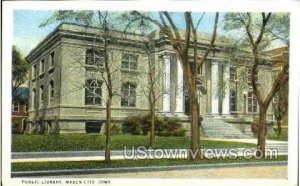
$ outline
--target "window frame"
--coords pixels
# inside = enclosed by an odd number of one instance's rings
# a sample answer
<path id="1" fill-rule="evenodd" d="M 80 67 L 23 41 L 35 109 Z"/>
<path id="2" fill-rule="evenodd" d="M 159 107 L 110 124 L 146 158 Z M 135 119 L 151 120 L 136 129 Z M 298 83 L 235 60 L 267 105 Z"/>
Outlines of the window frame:
<path id="1" fill-rule="evenodd" d="M 121 106 L 124 107 L 136 107 L 137 98 L 136 94 L 137 84 L 135 83 L 130 82 L 126 82 L 122 84 L 121 91 Z M 128 95 L 124 95 L 124 91 L 126 91 L 125 93 Z M 127 88 L 124 86 L 128 86 Z"/>
<path id="2" fill-rule="evenodd" d="M 32 67 L 32 79 L 36 78 L 37 74 L 37 64 L 34 64 Z"/>
<path id="3" fill-rule="evenodd" d="M 28 102 L 25 102 L 25 113 L 28 113 L 28 109 L 29 107 Z"/>
<path id="4" fill-rule="evenodd" d="M 230 113 L 236 113 L 237 111 L 237 92 L 234 90 L 230 90 L 229 99 L 229 107 Z M 232 94 L 233 92 L 234 96 Z M 232 109 L 233 108 L 235 109 Z"/>
<path id="5" fill-rule="evenodd" d="M 49 83 L 49 102 L 52 103 L 50 102 L 54 100 L 54 92 L 55 94 L 54 86 L 54 82 L 52 79 Z"/>
<path id="6" fill-rule="evenodd" d="M 138 70 L 138 58 L 139 56 L 135 54 L 125 53 L 123 53 L 122 56 L 121 68 L 124 70 L 134 70 L 132 71 Z M 135 65 L 132 65 L 133 64 Z"/>
<path id="7" fill-rule="evenodd" d="M 86 88 L 85 89 L 85 105 L 96 105 L 101 106 L 102 104 L 102 86 L 103 82 L 101 80 L 93 79 L 87 79 L 85 83 Z M 91 104 L 88 100 L 88 98 L 92 99 L 92 103 Z M 94 86 L 88 88 L 88 86 L 92 84 L 92 82 Z M 90 80 L 90 84 L 89 82 Z M 96 85 L 98 86 L 95 86 Z M 90 89 L 92 90 L 89 90 Z"/>
<path id="8" fill-rule="evenodd" d="M 248 92 L 247 97 L 247 112 L 250 113 L 258 113 L 258 102 L 256 97 L 254 93 L 255 92 Z"/>
<path id="9" fill-rule="evenodd" d="M 41 109 L 43 107 L 45 102 L 43 101 L 45 101 L 44 98 L 44 87 L 42 84 L 40 87 L 40 95 L 39 93 L 40 99 L 39 98 L 40 103 L 39 107 L 40 106 Z"/>
<path id="10" fill-rule="evenodd" d="M 98 50 L 91 48 L 92 49 L 87 49 L 85 53 L 86 57 L 85 60 L 85 64 L 91 66 L 96 66 L 102 68 L 106 67 L 105 66 L 105 61 L 104 61 L 105 56 L 104 56 L 105 54 L 103 50 Z M 88 62 L 90 61 L 89 58 L 92 57 L 92 62 Z M 90 55 L 89 52 L 92 52 Z M 96 61 L 99 60 L 98 62 Z"/>
<path id="11" fill-rule="evenodd" d="M 44 58 L 40 60 L 40 73 L 39 74 L 41 75 L 45 73 L 45 58 Z"/>
<path id="12" fill-rule="evenodd" d="M 18 101 L 13 101 L 13 107 L 12 111 L 15 113 L 20 112 L 20 102 Z M 17 105 L 14 104 L 17 103 Z M 14 109 L 17 108 L 17 110 Z"/>
<path id="13" fill-rule="evenodd" d="M 49 69 L 53 68 L 55 65 L 55 58 L 54 60 L 55 56 L 55 52 L 53 51 L 52 51 L 49 56 L 50 60 L 48 61 L 50 61 L 49 65 Z"/>

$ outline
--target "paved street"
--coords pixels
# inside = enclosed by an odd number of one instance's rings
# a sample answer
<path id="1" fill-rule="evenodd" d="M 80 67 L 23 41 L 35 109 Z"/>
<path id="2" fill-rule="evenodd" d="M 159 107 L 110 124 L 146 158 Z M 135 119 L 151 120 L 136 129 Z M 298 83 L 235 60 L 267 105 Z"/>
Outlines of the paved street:
<path id="1" fill-rule="evenodd" d="M 287 179 L 287 165 L 265 165 L 263 166 L 250 166 L 236 167 L 214 168 L 205 168 L 188 170 L 184 170 L 156 171 L 136 172 L 120 173 L 96 174 L 69 175 L 57 176 L 51 176 L 58 178 L 206 178 L 210 179 L 223 178 L 270 178 L 283 179 Z"/>

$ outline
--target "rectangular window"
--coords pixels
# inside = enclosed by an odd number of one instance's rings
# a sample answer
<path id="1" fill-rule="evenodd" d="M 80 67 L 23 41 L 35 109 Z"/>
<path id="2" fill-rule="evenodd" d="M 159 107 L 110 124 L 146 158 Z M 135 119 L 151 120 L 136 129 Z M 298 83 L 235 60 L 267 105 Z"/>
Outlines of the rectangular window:
<path id="1" fill-rule="evenodd" d="M 54 98 L 54 82 L 51 80 L 49 84 L 49 99 L 50 97 L 49 101 L 52 101 Z"/>
<path id="2" fill-rule="evenodd" d="M 85 97 L 85 104 L 88 105 L 101 105 L 102 89 L 101 90 L 102 83 L 101 81 L 93 79 L 89 79 L 87 80 L 86 80 Z"/>
<path id="3" fill-rule="evenodd" d="M 131 107 L 135 107 L 136 105 L 136 85 L 132 83 L 126 82 L 128 83 L 123 84 L 122 87 L 121 91 L 122 95 L 121 102 L 121 106 Z"/>
<path id="4" fill-rule="evenodd" d="M 237 98 L 236 91 L 232 90 L 230 92 L 230 99 L 229 97 L 230 101 L 230 112 L 236 112 L 237 108 L 236 109 L 237 105 Z"/>
<path id="5" fill-rule="evenodd" d="M 97 66 L 103 68 L 104 66 L 104 51 L 101 51 L 93 49 L 90 49 L 86 51 L 86 64 L 91 65 Z"/>
<path id="6" fill-rule="evenodd" d="M 125 69 L 136 70 L 137 68 L 137 63 L 138 57 L 137 55 L 129 54 L 123 54 L 122 59 L 122 68 Z"/>
<path id="7" fill-rule="evenodd" d="M 253 92 L 249 92 L 248 95 L 248 112 L 251 113 L 256 113 L 257 111 L 257 104 L 258 106 L 257 102 L 257 99 L 254 93 Z"/>
<path id="8" fill-rule="evenodd" d="M 13 109 L 12 107 L 13 111 L 14 112 L 19 112 L 19 101 L 14 101 L 13 104 Z"/>
<path id="9" fill-rule="evenodd" d="M 43 58 L 40 62 L 40 74 L 43 74 L 45 71 L 45 61 Z"/>
<path id="10" fill-rule="evenodd" d="M 32 70 L 32 78 L 35 78 L 37 74 L 37 65 L 35 65 L 37 64 L 33 65 Z"/>
<path id="11" fill-rule="evenodd" d="M 25 111 L 27 114 L 28 110 L 28 103 L 26 101 L 25 106 Z"/>
<path id="12" fill-rule="evenodd" d="M 40 107 L 41 109 L 44 105 L 44 87 L 42 84 L 40 87 Z"/>
<path id="13" fill-rule="evenodd" d="M 55 63 L 55 53 L 53 52 L 51 52 L 50 57 L 50 68 L 53 67 L 54 67 Z"/>
<path id="14" fill-rule="evenodd" d="M 237 76 L 236 71 L 236 67 L 230 67 L 230 80 L 236 80 L 236 74 Z"/>

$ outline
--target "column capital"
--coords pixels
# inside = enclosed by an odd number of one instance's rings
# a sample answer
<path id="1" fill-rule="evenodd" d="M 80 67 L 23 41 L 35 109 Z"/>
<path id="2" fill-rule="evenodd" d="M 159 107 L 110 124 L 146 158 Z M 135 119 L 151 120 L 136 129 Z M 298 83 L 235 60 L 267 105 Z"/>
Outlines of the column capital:
<path id="1" fill-rule="evenodd" d="M 164 53 L 162 56 L 163 59 L 171 59 L 171 53 Z"/>
<path id="2" fill-rule="evenodd" d="M 214 60 L 210 63 L 213 65 L 218 65 L 219 63 L 219 61 Z"/>

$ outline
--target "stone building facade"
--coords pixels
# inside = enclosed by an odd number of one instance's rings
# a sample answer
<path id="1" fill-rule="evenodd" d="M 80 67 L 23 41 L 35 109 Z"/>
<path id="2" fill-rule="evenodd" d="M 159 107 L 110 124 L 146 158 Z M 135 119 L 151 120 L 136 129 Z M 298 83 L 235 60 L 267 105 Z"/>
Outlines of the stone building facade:
<path id="1" fill-rule="evenodd" d="M 62 23 L 30 52 L 27 58 L 30 62 L 32 67 L 31 77 L 29 83 L 30 94 L 29 109 L 29 121 L 31 125 L 31 130 L 38 130 L 42 127 L 48 131 L 59 130 L 63 132 L 85 132 L 93 127 L 100 127 L 102 122 L 105 122 L 105 112 L 106 89 L 104 76 L 105 72 L 103 62 L 103 40 L 101 36 L 102 32 L 98 28 L 86 27 L 72 24 Z M 169 115 L 176 115 L 184 122 L 188 122 L 189 110 L 189 104 L 181 66 L 166 37 L 157 31 L 148 35 L 126 34 L 115 31 L 110 31 L 111 37 L 108 54 L 109 61 L 112 70 L 113 84 L 113 93 L 112 114 L 114 122 L 120 122 L 126 117 L 130 115 L 145 114 L 149 112 L 149 106 L 146 96 L 143 92 L 148 81 L 149 61 L 154 62 L 160 74 L 159 87 L 156 91 L 164 93 L 157 105 L 158 114 Z M 245 131 L 250 129 L 250 124 L 257 115 L 259 108 L 249 85 L 246 80 L 248 73 L 247 59 L 232 63 L 224 54 L 226 43 L 218 37 L 215 48 L 209 55 L 199 74 L 198 82 L 200 102 L 200 112 L 204 119 L 202 127 L 204 131 L 206 127 L 217 120 L 232 128 Z M 265 87 L 266 92 L 270 88 L 272 80 L 272 65 L 262 65 L 258 75 L 262 80 L 261 85 Z M 199 44 L 200 53 L 207 47 L 209 41 Z M 272 120 L 272 108 L 269 108 L 269 120 Z"/>

